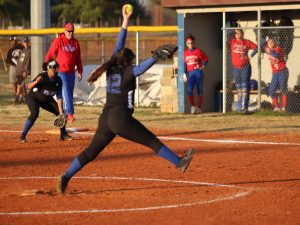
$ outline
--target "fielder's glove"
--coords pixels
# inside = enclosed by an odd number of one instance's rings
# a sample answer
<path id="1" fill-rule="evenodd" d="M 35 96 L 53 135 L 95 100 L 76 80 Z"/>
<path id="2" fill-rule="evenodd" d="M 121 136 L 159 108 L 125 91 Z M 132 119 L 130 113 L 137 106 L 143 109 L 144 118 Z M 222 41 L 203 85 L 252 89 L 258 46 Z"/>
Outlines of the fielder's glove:
<path id="1" fill-rule="evenodd" d="M 152 57 L 156 60 L 165 60 L 169 58 L 172 58 L 173 54 L 178 50 L 178 47 L 175 45 L 171 44 L 167 44 L 159 47 L 154 51 L 152 51 Z"/>
<path id="2" fill-rule="evenodd" d="M 61 128 L 65 126 L 66 122 L 66 116 L 63 114 L 59 114 L 55 120 L 54 121 L 54 126 Z"/>

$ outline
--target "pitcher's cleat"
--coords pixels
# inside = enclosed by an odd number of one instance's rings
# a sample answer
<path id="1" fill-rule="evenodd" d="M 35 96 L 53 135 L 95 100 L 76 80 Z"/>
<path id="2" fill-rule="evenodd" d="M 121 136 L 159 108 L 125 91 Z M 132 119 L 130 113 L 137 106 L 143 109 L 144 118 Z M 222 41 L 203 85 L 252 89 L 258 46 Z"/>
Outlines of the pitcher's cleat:
<path id="1" fill-rule="evenodd" d="M 67 187 L 69 181 L 70 180 L 66 178 L 65 175 L 61 175 L 63 176 L 59 176 L 58 179 L 56 189 L 56 191 L 62 194 L 64 194 L 65 191 Z"/>
<path id="2" fill-rule="evenodd" d="M 185 172 L 187 169 L 192 159 L 194 152 L 195 152 L 194 149 L 189 149 L 185 154 L 185 156 L 180 159 L 180 163 L 178 167 L 182 172 Z"/>
<path id="3" fill-rule="evenodd" d="M 71 136 L 67 134 L 63 135 L 61 135 L 60 138 L 61 141 L 67 140 L 68 141 L 73 140 L 75 139 Z"/>
<path id="4" fill-rule="evenodd" d="M 26 142 L 26 138 L 25 135 L 21 134 L 20 138 L 20 142 L 22 142 L 22 143 Z"/>

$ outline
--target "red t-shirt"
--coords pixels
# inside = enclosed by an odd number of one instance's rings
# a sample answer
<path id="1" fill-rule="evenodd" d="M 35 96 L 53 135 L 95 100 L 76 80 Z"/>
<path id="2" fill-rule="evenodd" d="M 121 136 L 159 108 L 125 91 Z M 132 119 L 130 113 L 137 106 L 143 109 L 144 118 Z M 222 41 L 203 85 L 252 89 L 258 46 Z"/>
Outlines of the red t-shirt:
<path id="1" fill-rule="evenodd" d="M 248 64 L 249 62 L 249 61 L 248 53 L 249 49 L 255 50 L 257 46 L 252 42 L 248 40 L 244 39 L 242 40 L 238 40 L 234 38 L 230 40 L 231 53 L 233 66 L 236 68 L 241 68 Z"/>
<path id="2" fill-rule="evenodd" d="M 282 49 L 278 46 L 277 46 L 272 50 L 268 47 L 266 47 L 265 51 L 268 52 L 269 52 L 269 59 L 271 63 L 271 67 L 273 72 L 276 73 L 283 70 L 286 66 L 286 64 L 284 60 L 284 57 Z"/>
<path id="3" fill-rule="evenodd" d="M 192 71 L 196 69 L 197 69 L 201 68 L 202 64 L 202 61 L 206 63 L 208 60 L 208 56 L 203 52 L 200 49 L 196 48 L 192 51 L 189 49 L 185 50 L 184 55 L 184 62 L 186 65 L 187 72 Z"/>
<path id="4" fill-rule="evenodd" d="M 72 38 L 71 39 L 67 39 L 63 33 L 59 37 L 54 40 L 48 52 L 45 57 L 45 62 L 46 62 L 51 59 L 55 59 L 58 62 L 59 66 L 59 72 L 74 73 L 75 71 L 75 66 L 77 66 L 78 72 L 81 73 L 83 72 L 80 47 L 79 43 L 76 39 Z"/>

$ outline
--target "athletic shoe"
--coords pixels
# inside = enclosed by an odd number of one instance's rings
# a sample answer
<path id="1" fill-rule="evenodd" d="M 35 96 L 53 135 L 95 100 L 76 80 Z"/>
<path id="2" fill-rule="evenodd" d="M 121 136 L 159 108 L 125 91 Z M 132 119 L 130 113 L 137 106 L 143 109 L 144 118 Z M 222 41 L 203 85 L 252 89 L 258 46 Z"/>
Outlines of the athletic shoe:
<path id="1" fill-rule="evenodd" d="M 185 172 L 189 165 L 192 159 L 194 152 L 194 151 L 195 150 L 192 149 L 188 150 L 185 154 L 185 156 L 180 159 L 180 163 L 178 167 L 182 172 Z"/>
<path id="2" fill-rule="evenodd" d="M 75 119 L 73 115 L 74 114 L 68 114 L 67 119 L 66 117 L 67 122 L 72 123 L 76 120 Z"/>
<path id="3" fill-rule="evenodd" d="M 67 140 L 68 141 L 73 140 L 75 139 L 71 136 L 67 134 L 63 135 L 61 135 L 60 138 L 61 141 Z"/>
<path id="4" fill-rule="evenodd" d="M 280 112 L 281 111 L 279 107 L 275 107 L 274 110 L 274 112 Z"/>
<path id="5" fill-rule="evenodd" d="M 22 143 L 26 142 L 26 138 L 25 135 L 21 134 L 20 138 L 20 142 L 24 142 Z"/>
<path id="6" fill-rule="evenodd" d="M 66 175 L 61 175 L 60 177 L 59 175 L 57 182 L 56 191 L 62 194 L 64 194 L 65 191 L 67 187 L 68 183 L 70 179 L 68 179 L 64 176 Z"/>
<path id="7" fill-rule="evenodd" d="M 196 110 L 197 110 L 195 106 L 191 106 L 191 114 L 196 114 Z"/>
<path id="8" fill-rule="evenodd" d="M 284 113 L 286 113 L 287 112 L 285 107 L 282 107 L 281 111 Z"/>
<path id="9" fill-rule="evenodd" d="M 202 109 L 201 108 L 197 108 L 196 111 L 197 114 L 201 114 L 202 113 Z"/>

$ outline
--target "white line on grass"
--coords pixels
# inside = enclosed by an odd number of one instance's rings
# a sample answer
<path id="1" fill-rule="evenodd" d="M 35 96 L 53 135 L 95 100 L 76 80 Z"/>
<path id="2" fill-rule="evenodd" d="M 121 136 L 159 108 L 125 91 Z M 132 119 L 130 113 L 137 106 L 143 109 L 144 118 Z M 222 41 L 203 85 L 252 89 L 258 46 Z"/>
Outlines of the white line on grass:
<path id="1" fill-rule="evenodd" d="M 0 216 L 6 216 L 11 215 L 9 216 L 32 215 L 44 215 L 65 214 L 69 214 L 92 213 L 112 213 L 119 212 L 142 211 L 149 211 L 154 210 L 169 209 L 183 207 L 188 207 L 198 205 L 214 203 L 222 201 L 231 200 L 249 195 L 251 191 L 242 191 L 237 193 L 226 196 L 222 196 L 214 199 L 205 200 L 201 201 L 185 203 L 166 205 L 151 206 L 147 207 L 131 208 L 102 209 L 73 210 L 55 211 L 30 211 L 4 212 L 0 212 Z M 99 179 L 122 180 L 127 180 L 148 181 L 176 183 L 184 183 L 193 185 L 212 186 L 218 187 L 239 188 L 238 186 L 230 185 L 201 182 L 194 181 L 176 180 L 149 178 L 111 177 L 106 177 L 88 176 L 86 177 L 75 177 L 72 179 Z M 17 179 L 21 180 L 34 179 L 55 179 L 58 177 L 42 177 L 35 176 L 31 177 L 0 177 L 0 180 L 8 180 Z"/>

